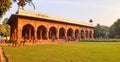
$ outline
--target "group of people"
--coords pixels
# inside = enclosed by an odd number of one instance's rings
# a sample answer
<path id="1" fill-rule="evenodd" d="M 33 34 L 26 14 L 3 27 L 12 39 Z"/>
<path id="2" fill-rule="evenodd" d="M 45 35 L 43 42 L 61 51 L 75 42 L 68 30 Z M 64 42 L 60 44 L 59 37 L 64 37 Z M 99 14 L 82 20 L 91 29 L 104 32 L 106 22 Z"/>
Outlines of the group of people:
<path id="1" fill-rule="evenodd" d="M 0 39 L 0 44 L 8 43 L 6 42 L 8 41 L 4 39 Z"/>
<path id="2" fill-rule="evenodd" d="M 80 40 L 79 38 L 75 38 L 70 36 L 66 37 L 63 37 L 61 38 L 65 40 L 65 42 L 73 41 Z M 52 38 L 53 42 L 58 39 L 56 38 L 58 37 L 53 36 Z"/>
<path id="3" fill-rule="evenodd" d="M 15 47 L 18 45 L 23 45 L 24 46 L 27 41 L 28 40 L 24 38 L 23 40 L 22 38 L 22 40 L 18 42 L 17 40 L 6 40 L 2 39 L 0 40 L 0 44 L 6 44 L 11 45 Z M 66 42 L 79 40 L 79 38 L 75 38 L 70 36 L 66 37 L 61 38 L 65 40 L 65 42 Z M 52 36 L 51 40 L 54 42 L 58 39 L 57 38 L 56 36 Z M 28 41 L 31 43 L 32 42 L 33 43 L 36 41 L 32 38 L 33 39 Z"/>
<path id="4" fill-rule="evenodd" d="M 17 40 L 9 40 L 1 39 L 0 42 L 0 44 L 8 44 L 8 46 L 11 45 L 14 47 L 16 47 L 18 45 L 23 45 L 24 46 L 26 41 L 28 41 L 26 39 L 22 40 L 18 43 Z"/>

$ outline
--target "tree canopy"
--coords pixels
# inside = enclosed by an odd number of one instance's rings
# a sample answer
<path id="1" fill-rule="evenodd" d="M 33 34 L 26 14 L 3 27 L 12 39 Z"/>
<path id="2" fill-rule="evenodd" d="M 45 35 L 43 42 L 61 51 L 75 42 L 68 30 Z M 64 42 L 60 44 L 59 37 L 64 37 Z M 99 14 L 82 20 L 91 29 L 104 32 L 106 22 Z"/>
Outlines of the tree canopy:
<path id="1" fill-rule="evenodd" d="M 110 27 L 109 31 L 110 33 L 110 37 L 113 37 L 111 38 L 115 37 L 113 38 L 118 37 L 120 38 L 120 19 L 119 19 Z"/>
<path id="2" fill-rule="evenodd" d="M 11 0 L 0 0 L 0 17 L 1 19 L 3 15 L 8 11 L 11 6 L 12 3 Z M 26 4 L 27 3 L 33 6 L 35 10 L 35 6 L 32 1 L 33 0 L 13 0 L 13 2 L 18 2 L 18 6 L 23 8 Z"/>
<path id="3" fill-rule="evenodd" d="M 7 24 L 8 18 L 5 18 L 2 24 L 0 24 L 0 34 L 2 37 L 6 37 L 10 36 L 10 26 Z"/>
<path id="4" fill-rule="evenodd" d="M 33 0 L 13 0 L 14 2 L 18 2 L 19 9 L 21 6 L 23 10 L 24 8 L 24 7 L 26 4 L 27 2 L 30 6 L 31 4 L 34 8 L 35 10 L 35 6 L 32 1 Z"/>
<path id="5" fill-rule="evenodd" d="M 109 27 L 103 25 L 97 24 L 97 26 L 95 26 L 94 32 L 95 38 L 107 38 L 109 34 Z"/>
<path id="6" fill-rule="evenodd" d="M 8 11 L 11 6 L 12 2 L 11 4 L 11 0 L 0 0 L 0 17 L 1 19 L 3 15 Z"/>
<path id="7" fill-rule="evenodd" d="M 5 33 L 6 32 L 5 25 L 4 27 L 1 23 L 0 26 L 0 34 L 2 37 L 4 32 Z"/>

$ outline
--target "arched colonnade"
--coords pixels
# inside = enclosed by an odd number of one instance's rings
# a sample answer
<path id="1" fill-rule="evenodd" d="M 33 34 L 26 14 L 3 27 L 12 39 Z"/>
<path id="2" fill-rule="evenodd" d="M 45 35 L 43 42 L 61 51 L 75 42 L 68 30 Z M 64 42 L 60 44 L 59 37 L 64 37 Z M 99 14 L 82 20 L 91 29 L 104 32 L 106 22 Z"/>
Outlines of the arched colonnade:
<path id="1" fill-rule="evenodd" d="M 33 40 L 50 40 L 54 38 L 58 40 L 61 39 L 77 40 L 83 40 L 92 39 L 93 38 L 93 34 L 94 34 L 92 30 L 88 29 L 89 30 L 85 29 L 79 29 L 81 28 L 76 29 L 72 28 L 68 28 L 62 27 L 58 28 L 54 26 L 49 27 L 49 28 L 43 25 L 38 26 L 36 31 L 35 28 L 35 27 L 30 24 L 27 24 L 23 26 L 22 29 L 22 39 Z"/>

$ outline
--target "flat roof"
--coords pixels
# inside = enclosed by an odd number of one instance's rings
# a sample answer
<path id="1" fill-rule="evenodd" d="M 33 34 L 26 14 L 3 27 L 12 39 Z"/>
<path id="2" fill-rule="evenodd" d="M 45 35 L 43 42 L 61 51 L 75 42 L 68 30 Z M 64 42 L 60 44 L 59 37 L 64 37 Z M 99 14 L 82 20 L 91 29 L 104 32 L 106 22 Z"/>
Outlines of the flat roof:
<path id="1" fill-rule="evenodd" d="M 80 25 L 86 26 L 93 27 L 91 23 L 89 22 L 82 22 L 74 20 L 72 20 L 70 19 L 57 16 L 47 14 L 38 12 L 32 11 L 27 10 L 19 9 L 17 13 L 17 15 L 20 15 L 34 17 L 39 18 L 52 20 L 60 22 L 70 23 Z"/>

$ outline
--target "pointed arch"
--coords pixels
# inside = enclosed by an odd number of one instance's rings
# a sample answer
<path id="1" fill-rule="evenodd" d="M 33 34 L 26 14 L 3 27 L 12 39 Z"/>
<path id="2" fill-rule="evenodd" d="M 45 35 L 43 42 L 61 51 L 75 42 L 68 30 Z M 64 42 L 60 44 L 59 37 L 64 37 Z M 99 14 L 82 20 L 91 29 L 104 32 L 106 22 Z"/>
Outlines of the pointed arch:
<path id="1" fill-rule="evenodd" d="M 84 30 L 81 30 L 81 39 L 84 39 Z"/>
<path id="2" fill-rule="evenodd" d="M 55 28 L 54 26 L 50 28 L 49 31 L 49 39 L 52 39 L 54 36 L 56 39 L 57 35 L 57 31 L 56 26 Z"/>
<path id="3" fill-rule="evenodd" d="M 79 36 L 79 30 L 77 28 L 75 31 L 75 38 L 77 38 L 78 40 Z"/>
<path id="4" fill-rule="evenodd" d="M 70 27 L 67 31 L 67 37 L 72 37 L 73 35 L 73 29 L 71 28 Z"/>
<path id="5" fill-rule="evenodd" d="M 91 30 L 89 34 L 90 38 L 92 38 L 92 32 Z"/>
<path id="6" fill-rule="evenodd" d="M 59 30 L 59 39 L 64 39 L 65 37 L 65 31 L 66 33 L 65 28 L 61 27 Z"/>
<path id="7" fill-rule="evenodd" d="M 34 32 L 35 32 L 34 28 L 31 24 L 27 24 L 23 26 L 22 33 L 22 37 L 23 39 L 27 39 L 30 40 L 34 38 Z"/>
<path id="8" fill-rule="evenodd" d="M 86 32 L 86 38 L 89 38 L 89 34 L 87 29 Z"/>
<path id="9" fill-rule="evenodd" d="M 47 30 L 45 26 L 42 25 L 38 27 L 37 30 L 37 39 L 39 40 L 42 39 L 40 40 L 44 39 L 43 40 L 46 39 L 47 39 Z"/>

